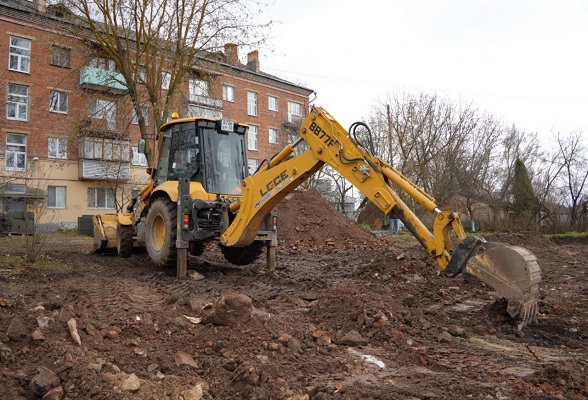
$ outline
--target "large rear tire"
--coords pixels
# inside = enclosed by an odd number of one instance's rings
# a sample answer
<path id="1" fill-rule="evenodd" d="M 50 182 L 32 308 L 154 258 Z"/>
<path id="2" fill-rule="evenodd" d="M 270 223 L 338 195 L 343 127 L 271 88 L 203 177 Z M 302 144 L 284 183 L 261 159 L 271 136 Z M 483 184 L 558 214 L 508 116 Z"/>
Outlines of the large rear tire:
<path id="1" fill-rule="evenodd" d="M 255 241 L 248 246 L 244 247 L 232 247 L 220 245 L 221 250 L 226 260 L 233 264 L 238 265 L 246 265 L 250 264 L 256 260 L 262 253 L 265 246 L 263 242 L 259 241 Z"/>
<path id="2" fill-rule="evenodd" d="M 148 254 L 155 265 L 172 268 L 176 267 L 177 259 L 176 236 L 177 238 L 177 204 L 166 198 L 158 198 L 150 208 L 147 215 L 146 226 L 145 242 Z"/>
<path id="3" fill-rule="evenodd" d="M 133 252 L 133 235 L 132 226 L 126 225 L 122 225 L 119 223 L 117 227 L 117 249 L 118 255 L 124 258 L 127 258 L 131 256 Z"/>

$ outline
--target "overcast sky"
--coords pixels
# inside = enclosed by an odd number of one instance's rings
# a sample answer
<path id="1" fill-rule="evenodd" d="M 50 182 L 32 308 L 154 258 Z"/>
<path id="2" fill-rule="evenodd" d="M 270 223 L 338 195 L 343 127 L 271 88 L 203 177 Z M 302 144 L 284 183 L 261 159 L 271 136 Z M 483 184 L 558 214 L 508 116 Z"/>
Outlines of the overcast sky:
<path id="1" fill-rule="evenodd" d="M 314 103 L 325 108 L 346 127 L 369 113 L 370 107 L 389 93 L 402 92 L 428 92 L 457 101 L 471 102 L 478 108 L 530 132 L 537 132 L 546 139 L 551 132 L 588 131 L 588 0 L 342 0 L 275 0 L 262 15 L 275 21 L 268 47 L 260 48 L 261 70 L 303 85 L 316 91 L 319 96 Z"/>

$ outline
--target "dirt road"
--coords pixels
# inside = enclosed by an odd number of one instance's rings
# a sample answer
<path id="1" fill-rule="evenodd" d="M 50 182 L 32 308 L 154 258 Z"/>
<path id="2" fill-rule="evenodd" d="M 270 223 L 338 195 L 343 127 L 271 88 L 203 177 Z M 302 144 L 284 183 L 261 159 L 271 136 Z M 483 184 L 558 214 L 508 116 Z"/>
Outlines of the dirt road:
<path id="1" fill-rule="evenodd" d="M 0 237 L 1 274 L 0 279 L 0 383 L 2 399 L 37 399 L 49 390 L 45 398 L 68 399 L 432 399 L 588 399 L 588 247 L 586 242 L 554 243 L 537 236 L 503 236 L 499 239 L 528 247 L 536 254 L 543 271 L 539 321 L 519 333 L 504 312 L 505 303 L 475 278 L 460 277 L 451 279 L 438 275 L 436 267 L 410 236 L 377 237 L 368 232 L 365 240 L 341 246 L 332 238 L 323 237 L 309 241 L 301 240 L 310 229 L 300 222 L 290 229 L 292 237 L 285 235 L 278 254 L 279 269 L 272 275 L 264 271 L 264 258 L 246 268 L 229 265 L 214 245 L 200 257 L 190 257 L 189 280 L 177 281 L 173 271 L 161 271 L 152 266 L 146 254 L 139 252 L 129 259 L 93 254 L 91 238 L 56 233 L 45 240 L 47 258 L 61 263 L 45 268 L 32 268 L 4 256 L 22 254 L 24 237 Z"/>

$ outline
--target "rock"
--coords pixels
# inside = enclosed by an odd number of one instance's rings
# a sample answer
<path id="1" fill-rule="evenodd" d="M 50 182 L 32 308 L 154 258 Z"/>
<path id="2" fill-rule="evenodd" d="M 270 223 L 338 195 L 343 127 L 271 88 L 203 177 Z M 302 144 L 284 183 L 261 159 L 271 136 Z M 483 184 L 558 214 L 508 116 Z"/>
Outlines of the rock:
<path id="1" fill-rule="evenodd" d="M 10 323 L 6 332 L 6 336 L 13 341 L 19 341 L 28 338 L 28 330 L 23 320 L 19 317 L 14 317 Z"/>
<path id="2" fill-rule="evenodd" d="M 81 339 L 77 330 L 77 323 L 75 319 L 76 318 L 72 318 L 67 321 L 67 323 L 71 338 L 75 341 L 74 342 L 78 344 L 78 346 L 81 346 Z"/>
<path id="3" fill-rule="evenodd" d="M 131 374 L 121 385 L 121 390 L 126 391 L 136 391 L 140 388 L 141 384 L 140 380 L 135 374 Z"/>
<path id="4" fill-rule="evenodd" d="M 37 370 L 39 371 L 37 375 L 35 375 L 31 381 L 30 386 L 34 393 L 39 396 L 43 396 L 48 393 L 52 389 L 57 387 L 61 384 L 60 379 L 53 371 L 48 368 L 42 366 Z"/>
<path id="5" fill-rule="evenodd" d="M 53 320 L 49 317 L 44 316 L 40 316 L 36 318 L 38 326 L 38 327 L 42 329 L 47 328 L 49 325 L 49 321 Z"/>
<path id="6" fill-rule="evenodd" d="M 52 389 L 47 392 L 42 398 L 42 400 L 62 400 L 64 396 L 64 389 L 60 386 L 57 387 Z"/>
<path id="7" fill-rule="evenodd" d="M 59 322 L 66 322 L 73 318 L 76 316 L 71 307 L 72 306 L 67 306 L 61 308 L 57 318 Z"/>
<path id="8" fill-rule="evenodd" d="M 4 344 L 4 343 L 0 342 L 0 361 L 1 363 L 6 365 L 14 361 L 15 359 L 11 349 Z"/>
<path id="9" fill-rule="evenodd" d="M 153 373 L 155 371 L 159 368 L 159 365 L 157 364 L 149 364 L 147 368 L 147 370 L 149 373 Z"/>
<path id="10" fill-rule="evenodd" d="M 361 336 L 357 331 L 353 330 L 347 332 L 339 341 L 340 344 L 352 346 L 363 346 L 368 344 L 368 341 Z"/>
<path id="11" fill-rule="evenodd" d="M 330 345 L 332 341 L 330 337 L 326 334 L 319 336 L 316 340 L 317 345 L 322 346 L 326 346 Z"/>
<path id="12" fill-rule="evenodd" d="M 197 384 L 193 388 L 186 390 L 182 391 L 182 395 L 184 399 L 185 400 L 199 400 L 203 398 L 203 390 L 201 385 Z"/>
<path id="13" fill-rule="evenodd" d="M 236 293 L 229 293 L 222 296 L 214 302 L 212 306 L 204 311 L 204 320 L 215 325 L 225 326 L 240 323 L 244 323 L 251 319 L 251 315 L 253 307 L 251 298 L 245 295 Z"/>
<path id="14" fill-rule="evenodd" d="M 301 395 L 295 395 L 290 397 L 289 396 L 287 400 L 309 400 L 310 398 L 308 394 L 305 394 Z"/>
<path id="15" fill-rule="evenodd" d="M 193 358 L 193 357 L 186 353 L 181 351 L 177 351 L 175 355 L 174 359 L 177 366 L 179 367 L 183 365 L 187 365 L 196 368 L 198 368 L 198 364 L 196 362 Z"/>
<path id="16" fill-rule="evenodd" d="M 452 336 L 449 332 L 445 331 L 442 331 L 437 337 L 438 342 L 442 343 L 446 343 L 451 341 L 453 337 Z"/>
<path id="17" fill-rule="evenodd" d="M 89 365 L 88 363 L 88 368 L 94 371 L 100 373 L 102 369 L 102 365 L 97 363 L 90 363 Z"/>
<path id="18" fill-rule="evenodd" d="M 94 327 L 93 325 L 88 323 L 89 324 L 86 324 L 85 330 L 88 335 L 95 337 L 100 337 L 102 336 L 99 330 Z"/>
<path id="19" fill-rule="evenodd" d="M 41 341 L 45 339 L 45 338 L 40 328 L 37 328 L 31 335 L 32 339 L 35 341 Z"/>
<path id="20" fill-rule="evenodd" d="M 448 332 L 453 336 L 462 337 L 465 335 L 465 331 L 463 328 L 459 326 L 453 325 L 448 328 Z"/>
<path id="21" fill-rule="evenodd" d="M 205 279 L 205 276 L 202 274 L 195 271 L 189 274 L 189 278 L 193 280 L 201 280 Z"/>

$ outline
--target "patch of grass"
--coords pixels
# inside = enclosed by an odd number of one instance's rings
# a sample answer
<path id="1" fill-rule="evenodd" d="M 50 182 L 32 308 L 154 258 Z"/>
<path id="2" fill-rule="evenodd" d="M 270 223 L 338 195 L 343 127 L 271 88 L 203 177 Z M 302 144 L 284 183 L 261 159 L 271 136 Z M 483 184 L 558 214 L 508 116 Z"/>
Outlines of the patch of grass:
<path id="1" fill-rule="evenodd" d="M 549 234 L 545 235 L 545 237 L 550 238 L 588 238 L 588 232 L 579 232 L 571 231 L 573 232 L 569 232 L 558 234 Z"/>
<path id="2" fill-rule="evenodd" d="M 22 256 L 0 256 L 0 268 L 11 269 L 21 269 L 27 267 L 35 269 L 44 270 L 65 270 L 69 268 L 68 265 L 60 261 L 44 255 L 39 257 L 33 262 L 29 262 Z"/>

